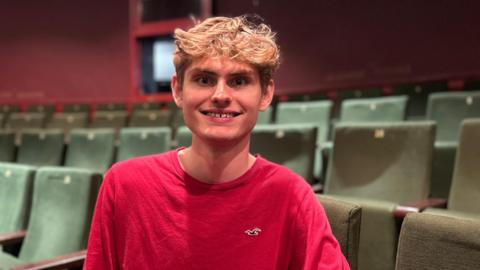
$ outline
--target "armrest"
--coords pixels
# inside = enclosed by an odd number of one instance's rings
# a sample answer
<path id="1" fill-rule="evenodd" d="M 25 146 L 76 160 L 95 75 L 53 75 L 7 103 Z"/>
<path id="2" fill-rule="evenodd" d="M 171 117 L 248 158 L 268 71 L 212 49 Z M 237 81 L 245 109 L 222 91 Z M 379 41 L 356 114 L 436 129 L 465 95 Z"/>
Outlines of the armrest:
<path id="1" fill-rule="evenodd" d="M 402 219 L 409 213 L 414 212 L 418 213 L 423 211 L 427 208 L 431 207 L 440 208 L 446 208 L 447 203 L 447 199 L 437 198 L 430 198 L 419 201 L 410 204 L 402 205 L 397 206 L 394 212 L 395 217 L 398 218 Z"/>
<path id="2" fill-rule="evenodd" d="M 21 265 L 11 268 L 11 270 L 36 270 L 47 269 L 51 270 L 58 269 L 63 269 L 78 268 L 82 267 L 86 256 L 86 250 L 80 251 L 56 257 L 51 259 L 43 260 L 38 262 Z"/>
<path id="3" fill-rule="evenodd" d="M 323 193 L 324 189 L 324 186 L 322 184 L 318 183 L 314 184 L 311 186 L 315 194 L 316 193 L 321 193 L 319 194 Z"/>
<path id="4" fill-rule="evenodd" d="M 0 245 L 7 245 L 5 246 L 21 243 L 25 237 L 27 232 L 24 230 L 20 231 L 18 231 L 10 233 L 6 233 L 0 234 Z"/>

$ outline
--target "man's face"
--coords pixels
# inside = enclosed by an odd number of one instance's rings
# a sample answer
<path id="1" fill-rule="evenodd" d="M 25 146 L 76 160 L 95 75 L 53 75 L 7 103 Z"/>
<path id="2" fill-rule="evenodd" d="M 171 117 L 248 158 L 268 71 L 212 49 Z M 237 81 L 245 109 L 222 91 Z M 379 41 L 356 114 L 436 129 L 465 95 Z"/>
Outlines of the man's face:
<path id="1" fill-rule="evenodd" d="M 273 80 L 269 82 L 267 88 L 262 92 L 259 75 L 255 68 L 249 64 L 232 60 L 225 57 L 206 58 L 195 59 L 186 70 L 182 86 L 178 84 L 175 75 L 172 79 L 172 87 L 176 104 L 182 109 L 186 125 L 192 130 L 193 134 L 202 140 L 219 144 L 234 143 L 248 137 L 255 124 L 259 110 L 265 110 L 271 102 L 274 87 Z"/>

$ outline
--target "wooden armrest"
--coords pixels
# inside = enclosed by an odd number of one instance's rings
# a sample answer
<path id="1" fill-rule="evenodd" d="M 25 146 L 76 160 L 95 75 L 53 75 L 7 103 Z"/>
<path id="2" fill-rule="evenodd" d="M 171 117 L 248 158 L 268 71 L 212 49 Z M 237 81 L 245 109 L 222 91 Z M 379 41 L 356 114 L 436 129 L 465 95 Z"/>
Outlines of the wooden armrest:
<path id="1" fill-rule="evenodd" d="M 33 263 L 30 263 L 13 267 L 11 270 L 41 270 L 46 269 L 50 270 L 63 269 L 78 268 L 82 267 L 86 256 L 86 250 L 76 252 L 72 253 L 45 260 Z"/>
<path id="2" fill-rule="evenodd" d="M 427 199 L 418 201 L 410 204 L 402 205 L 397 206 L 394 212 L 395 217 L 398 218 L 402 219 L 409 213 L 414 212 L 418 213 L 423 211 L 427 208 L 431 207 L 438 208 L 446 208 L 447 203 L 447 199 L 437 198 L 429 198 Z"/>
<path id="3" fill-rule="evenodd" d="M 324 186 L 322 184 L 318 183 L 314 184 L 311 186 L 315 194 L 316 193 L 323 193 L 324 191 Z"/>
<path id="4" fill-rule="evenodd" d="M 20 231 L 18 231 L 10 233 L 6 233 L 0 234 L 0 245 L 4 245 L 6 246 L 21 243 L 25 237 L 27 232 L 24 230 Z"/>

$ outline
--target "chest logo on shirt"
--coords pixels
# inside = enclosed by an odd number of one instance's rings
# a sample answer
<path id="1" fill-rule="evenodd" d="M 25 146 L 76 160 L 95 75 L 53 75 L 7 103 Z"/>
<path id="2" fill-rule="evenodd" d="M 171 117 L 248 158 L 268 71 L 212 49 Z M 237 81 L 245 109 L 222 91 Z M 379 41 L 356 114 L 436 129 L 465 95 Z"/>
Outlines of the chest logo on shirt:
<path id="1" fill-rule="evenodd" d="M 259 234 L 262 230 L 259 228 L 257 227 L 253 229 L 246 230 L 245 233 L 246 234 L 250 236 L 258 236 Z"/>

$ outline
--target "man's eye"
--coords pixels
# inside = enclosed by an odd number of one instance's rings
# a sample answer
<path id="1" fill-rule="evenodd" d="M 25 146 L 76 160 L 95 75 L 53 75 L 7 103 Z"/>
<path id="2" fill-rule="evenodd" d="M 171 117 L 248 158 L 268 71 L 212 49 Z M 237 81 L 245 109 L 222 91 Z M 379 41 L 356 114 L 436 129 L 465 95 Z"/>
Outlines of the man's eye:
<path id="1" fill-rule="evenodd" d="M 200 76 L 196 78 L 195 77 L 195 81 L 200 85 L 205 86 L 210 86 L 215 82 L 212 79 L 206 76 Z"/>
<path id="2" fill-rule="evenodd" d="M 231 80 L 230 85 L 232 87 L 240 87 L 246 85 L 248 82 L 249 81 L 245 78 L 240 77 L 238 78 L 233 78 L 235 79 Z"/>

